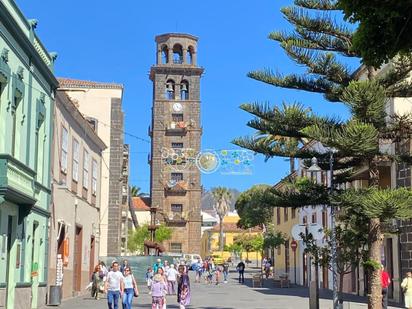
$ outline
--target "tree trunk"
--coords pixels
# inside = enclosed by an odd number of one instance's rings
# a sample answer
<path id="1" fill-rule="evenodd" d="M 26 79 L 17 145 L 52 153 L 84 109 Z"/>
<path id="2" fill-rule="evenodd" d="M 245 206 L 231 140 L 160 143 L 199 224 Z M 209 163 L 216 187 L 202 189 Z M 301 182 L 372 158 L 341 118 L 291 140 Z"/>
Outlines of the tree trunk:
<path id="1" fill-rule="evenodd" d="M 338 298 L 340 301 L 343 300 L 343 289 L 344 277 L 345 273 L 343 272 L 341 273 L 339 273 L 339 285 Z"/>
<path id="2" fill-rule="evenodd" d="M 383 236 L 381 230 L 380 222 L 379 218 L 370 219 L 369 230 L 369 244 L 370 248 L 369 253 L 369 260 L 377 266 L 369 269 L 369 287 L 370 291 L 368 297 L 369 309 L 382 309 L 382 293 L 381 282 L 380 269 L 378 266 L 381 262 L 381 252 L 382 240 Z"/>
<path id="3" fill-rule="evenodd" d="M 224 247 L 223 243 L 224 239 L 223 234 L 223 217 L 219 216 L 220 221 L 219 232 L 219 251 L 223 251 L 223 247 Z"/>
<path id="4" fill-rule="evenodd" d="M 290 173 L 293 173 L 295 170 L 295 161 L 294 157 L 290 157 Z"/>

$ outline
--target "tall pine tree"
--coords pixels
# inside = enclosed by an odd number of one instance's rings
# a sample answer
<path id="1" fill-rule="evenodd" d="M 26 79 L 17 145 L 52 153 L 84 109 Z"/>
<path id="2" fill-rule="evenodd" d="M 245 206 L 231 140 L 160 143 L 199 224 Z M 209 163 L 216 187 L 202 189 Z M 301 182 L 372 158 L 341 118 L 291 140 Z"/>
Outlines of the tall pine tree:
<path id="1" fill-rule="evenodd" d="M 336 22 L 338 13 L 336 1 L 328 0 L 295 0 L 293 6 L 281 9 L 285 17 L 295 28 L 290 32 L 273 32 L 268 38 L 278 41 L 288 56 L 298 64 L 305 67 L 306 71 L 301 74 L 282 74 L 269 69 L 250 72 L 249 77 L 274 86 L 323 94 L 327 101 L 344 103 L 350 109 L 351 117 L 347 120 L 316 115 L 301 104 L 295 104 L 271 107 L 267 104 L 244 104 L 240 107 L 256 117 L 247 124 L 258 131 L 258 135 L 234 140 L 235 144 L 263 154 L 267 157 L 279 156 L 306 159 L 316 156 L 322 166 L 328 166 L 329 154 L 302 145 L 308 141 L 316 141 L 334 151 L 334 168 L 341 172 L 336 181 L 344 182 L 349 180 L 350 173 L 365 169 L 369 171 L 366 178 L 371 188 L 360 202 L 369 220 L 369 258 L 367 265 L 372 266 L 369 278 L 370 294 L 369 300 L 370 308 L 381 309 L 381 286 L 378 266 L 380 262 L 380 249 L 383 237 L 382 223 L 393 218 L 412 218 L 412 211 L 398 204 L 399 195 L 405 194 L 405 198 L 410 199 L 410 191 L 394 191 L 384 192 L 379 189 L 379 171 L 381 165 L 400 160 L 411 160 L 409 153 L 397 154 L 382 151 L 381 143 L 392 144 L 411 138 L 411 119 L 407 116 L 385 115 L 386 97 L 410 96 L 412 87 L 406 78 L 412 67 L 412 58 L 403 57 L 393 62 L 384 70 L 379 73 L 370 67 L 363 67 L 358 70 L 352 70 L 340 59 L 359 57 L 352 50 L 353 31 L 343 23 Z M 367 211 L 373 200 L 385 196 L 385 202 L 375 204 L 376 211 Z M 286 206 L 287 199 L 281 199 L 283 193 L 276 196 L 276 206 Z M 284 141 L 298 141 L 294 148 Z M 362 76 L 366 81 L 357 81 Z M 289 197 L 295 193 L 291 191 Z"/>

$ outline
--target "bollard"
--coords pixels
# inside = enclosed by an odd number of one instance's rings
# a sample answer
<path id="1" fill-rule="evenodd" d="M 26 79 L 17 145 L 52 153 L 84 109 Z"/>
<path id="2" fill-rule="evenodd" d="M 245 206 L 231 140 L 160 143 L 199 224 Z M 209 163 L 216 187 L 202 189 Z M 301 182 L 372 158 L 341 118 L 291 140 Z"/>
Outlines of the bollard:
<path id="1" fill-rule="evenodd" d="M 53 285 L 54 286 L 50 286 L 49 298 L 49 302 L 48 305 L 53 306 L 57 306 L 61 304 L 61 286 L 57 286 Z"/>

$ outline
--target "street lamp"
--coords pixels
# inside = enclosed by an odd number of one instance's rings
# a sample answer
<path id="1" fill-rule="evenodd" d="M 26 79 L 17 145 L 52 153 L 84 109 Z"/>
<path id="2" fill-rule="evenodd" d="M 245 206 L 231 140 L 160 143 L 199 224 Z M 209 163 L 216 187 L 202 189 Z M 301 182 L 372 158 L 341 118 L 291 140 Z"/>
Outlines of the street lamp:
<path id="1" fill-rule="evenodd" d="M 331 255 L 332 267 L 333 294 L 333 309 L 338 309 L 339 307 L 338 301 L 337 282 L 337 248 L 336 239 L 335 216 L 335 211 L 334 207 L 330 204 L 331 224 L 331 249 L 332 257 Z M 329 192 L 331 196 L 333 192 L 333 164 L 334 158 L 332 149 L 329 153 L 329 163 L 330 181 L 330 185 Z M 314 156 L 311 161 L 312 163 L 308 170 L 308 171 L 313 172 L 320 172 L 323 170 L 317 165 L 317 160 Z"/>

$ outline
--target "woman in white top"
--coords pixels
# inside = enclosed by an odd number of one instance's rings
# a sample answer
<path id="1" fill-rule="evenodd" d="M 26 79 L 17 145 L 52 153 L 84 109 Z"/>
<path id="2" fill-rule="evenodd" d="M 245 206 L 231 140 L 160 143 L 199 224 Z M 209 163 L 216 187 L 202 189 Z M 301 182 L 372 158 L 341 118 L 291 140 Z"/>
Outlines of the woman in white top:
<path id="1" fill-rule="evenodd" d="M 124 290 L 122 302 L 123 304 L 123 309 L 131 309 L 132 307 L 132 301 L 134 296 L 138 296 L 138 291 L 136 282 L 134 277 L 131 271 L 130 267 L 126 266 L 124 269 L 124 280 L 123 278 L 124 286 Z"/>
<path id="2" fill-rule="evenodd" d="M 407 308 L 412 309 L 412 274 L 411 272 L 407 272 L 406 274 L 406 278 L 404 278 L 401 284 L 402 289 L 404 293 L 405 304 L 405 308 Z"/>
<path id="3" fill-rule="evenodd" d="M 174 264 L 171 264 L 169 269 L 167 273 L 168 289 L 168 294 L 171 295 L 175 295 L 176 293 L 176 282 L 177 280 L 178 272 L 175 268 Z"/>

